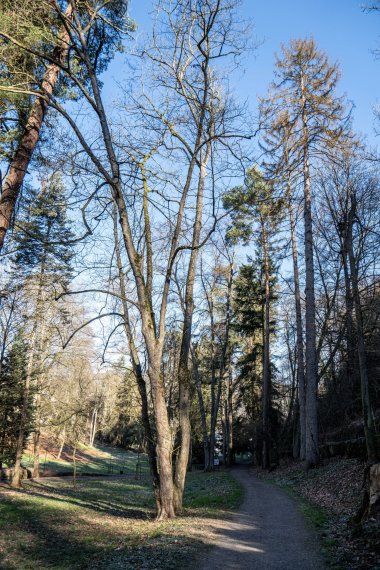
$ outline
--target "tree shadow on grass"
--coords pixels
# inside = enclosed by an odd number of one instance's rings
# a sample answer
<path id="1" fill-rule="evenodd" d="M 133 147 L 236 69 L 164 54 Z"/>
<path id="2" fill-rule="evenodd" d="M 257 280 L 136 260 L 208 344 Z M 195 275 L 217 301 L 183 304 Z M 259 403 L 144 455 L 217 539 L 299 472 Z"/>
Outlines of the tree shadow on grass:
<path id="1" fill-rule="evenodd" d="M 6 497 L 5 501 L 11 504 L 17 512 L 16 517 L 8 520 L 7 531 L 0 539 L 0 550 L 5 556 L 0 568 L 4 570 L 31 570 L 40 569 L 63 570 L 86 569 L 129 570 L 142 568 L 147 569 L 172 569 L 185 567 L 186 558 L 192 557 L 202 544 L 201 540 L 183 537 L 180 530 L 171 525 L 163 525 L 146 522 L 150 527 L 141 526 L 135 527 L 132 518 L 132 523 L 124 526 L 119 516 L 114 515 L 114 508 L 101 511 L 108 515 L 104 523 L 101 517 L 91 517 L 85 509 L 78 510 L 78 514 L 57 509 L 53 509 L 39 505 L 35 506 L 29 502 Z M 138 513 L 141 518 L 142 509 L 135 509 L 134 513 Z"/>
<path id="2" fill-rule="evenodd" d="M 26 493 L 25 495 L 50 501 L 57 503 L 69 504 L 82 509 L 88 509 L 111 516 L 145 520 L 154 518 L 153 495 L 146 497 L 142 497 L 138 493 L 126 492 L 124 497 L 118 501 L 119 497 L 109 497 L 110 493 L 105 490 L 98 492 L 96 498 L 93 498 L 94 494 L 94 490 L 79 490 L 65 488 L 58 490 L 41 483 L 29 487 L 25 490 L 19 491 L 20 494 Z"/>

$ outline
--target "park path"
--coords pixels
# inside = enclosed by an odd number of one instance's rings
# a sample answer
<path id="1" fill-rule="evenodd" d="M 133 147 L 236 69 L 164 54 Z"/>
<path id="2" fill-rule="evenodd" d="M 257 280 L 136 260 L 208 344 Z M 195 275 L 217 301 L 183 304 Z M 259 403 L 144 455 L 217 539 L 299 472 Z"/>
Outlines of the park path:
<path id="1" fill-rule="evenodd" d="M 316 534 L 305 520 L 294 501 L 281 490 L 258 479 L 249 469 L 237 468 L 230 473 L 245 487 L 245 498 L 239 511 L 227 520 L 222 521 L 217 525 L 212 549 L 205 556 L 197 569 L 204 570 L 324 570 L 325 566 Z"/>

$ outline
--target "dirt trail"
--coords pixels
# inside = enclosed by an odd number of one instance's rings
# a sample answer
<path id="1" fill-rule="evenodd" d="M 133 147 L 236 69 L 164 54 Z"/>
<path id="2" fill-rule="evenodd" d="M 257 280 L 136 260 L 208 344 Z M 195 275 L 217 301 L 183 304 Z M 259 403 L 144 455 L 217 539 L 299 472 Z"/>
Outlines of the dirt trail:
<path id="1" fill-rule="evenodd" d="M 198 566 L 199 570 L 221 569 L 226 570 L 322 570 L 326 568 L 317 539 L 316 534 L 305 520 L 294 501 L 278 488 L 258 480 L 248 469 L 235 469 L 231 474 L 245 487 L 245 498 L 240 510 L 231 519 L 223 521 L 218 525 L 213 541 L 214 547 Z"/>

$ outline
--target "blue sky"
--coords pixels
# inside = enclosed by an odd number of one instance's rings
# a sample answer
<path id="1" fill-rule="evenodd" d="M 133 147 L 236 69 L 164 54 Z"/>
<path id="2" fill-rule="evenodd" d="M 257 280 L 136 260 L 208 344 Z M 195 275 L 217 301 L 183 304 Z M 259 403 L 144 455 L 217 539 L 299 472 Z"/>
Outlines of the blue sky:
<path id="1" fill-rule="evenodd" d="M 332 61 L 339 61 L 342 71 L 340 91 L 356 104 L 354 127 L 366 136 L 370 144 L 376 144 L 378 140 L 374 134 L 374 122 L 373 107 L 380 99 L 380 60 L 376 60 L 372 50 L 380 46 L 380 12 L 368 14 L 363 12 L 362 7 L 371 0 L 243 0 L 241 11 L 243 16 L 253 20 L 255 36 L 261 45 L 245 64 L 245 73 L 238 83 L 237 94 L 244 99 L 249 99 L 251 110 L 255 112 L 257 95 L 264 95 L 273 75 L 274 53 L 279 51 L 282 43 L 287 43 L 291 37 L 303 37 L 313 35 L 319 47 L 326 51 Z M 154 3 L 152 0 L 131 0 L 130 13 L 137 23 L 141 33 L 148 31 L 151 19 L 149 15 Z M 115 65 L 109 71 L 115 78 Z M 120 66 L 120 59 L 116 65 Z"/>

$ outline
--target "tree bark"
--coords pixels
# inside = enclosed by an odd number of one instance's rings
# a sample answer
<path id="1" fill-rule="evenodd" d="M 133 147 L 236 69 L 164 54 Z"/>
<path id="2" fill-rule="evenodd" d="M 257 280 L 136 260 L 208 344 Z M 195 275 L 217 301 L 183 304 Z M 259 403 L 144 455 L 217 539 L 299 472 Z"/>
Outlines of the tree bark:
<path id="1" fill-rule="evenodd" d="M 304 93 L 304 85 L 301 79 L 302 114 L 303 132 L 303 174 L 304 196 L 304 233 L 305 255 L 306 284 L 305 293 L 305 331 L 306 375 L 306 462 L 309 468 L 315 466 L 319 463 L 318 435 L 317 406 L 318 375 L 317 370 L 316 329 L 315 317 L 314 260 L 311 183 L 309 156 L 309 142 L 308 123 Z"/>
<path id="2" fill-rule="evenodd" d="M 25 434 L 30 402 L 31 383 L 38 337 L 38 330 L 42 313 L 42 295 L 43 281 L 45 270 L 45 262 L 43 261 L 40 274 L 36 300 L 36 310 L 30 341 L 29 354 L 27 364 L 21 413 L 18 437 L 17 442 L 15 463 L 12 474 L 11 483 L 11 487 L 19 487 L 21 483 L 21 463 L 24 446 Z"/>
<path id="3" fill-rule="evenodd" d="M 233 390 L 232 367 L 230 362 L 229 368 L 227 388 L 227 400 L 226 398 L 227 406 L 226 422 L 227 426 L 227 465 L 232 467 L 233 461 Z"/>
<path id="4" fill-rule="evenodd" d="M 192 240 L 192 249 L 188 266 L 184 304 L 184 318 L 182 338 L 178 369 L 179 401 L 180 447 L 177 455 L 174 482 L 174 496 L 176 513 L 182 512 L 183 495 L 191 442 L 190 405 L 191 401 L 190 394 L 191 390 L 190 379 L 189 361 L 191 346 L 192 323 L 194 308 L 194 287 L 202 223 L 203 200 L 206 175 L 206 169 L 210 152 L 210 143 L 206 149 L 205 156 L 200 158 L 200 167 L 197 196 L 195 219 Z"/>
<path id="5" fill-rule="evenodd" d="M 202 390 L 202 385 L 200 376 L 199 371 L 197 358 L 194 349 L 191 345 L 191 354 L 192 358 L 193 372 L 195 383 L 198 400 L 199 409 L 201 420 L 203 441 L 204 461 L 204 470 L 207 471 L 209 470 L 209 462 L 210 458 L 209 447 L 209 439 L 208 435 L 206 414 L 203 395 Z"/>
<path id="6" fill-rule="evenodd" d="M 40 137 L 40 133 L 45 117 L 49 102 L 58 81 L 60 70 L 60 65 L 52 63 L 48 65 L 42 80 L 41 86 L 42 96 L 37 96 L 30 110 L 25 130 L 21 137 L 15 154 L 11 162 L 8 174 L 5 179 L 1 189 L 0 204 L 0 254 L 3 247 L 6 233 L 11 225 L 18 196 L 34 152 L 38 143 Z M 54 59 L 63 64 L 67 58 L 69 42 L 70 38 L 65 26 L 62 26 L 58 35 L 58 44 L 54 54 Z M 65 15 L 67 19 L 72 19 L 72 6 L 69 2 Z"/>
<path id="7" fill-rule="evenodd" d="M 225 374 L 228 348 L 229 344 L 229 336 L 231 320 L 231 300 L 233 276 L 233 264 L 231 261 L 227 287 L 226 306 L 225 331 L 221 354 L 220 355 L 220 362 L 217 382 L 215 386 L 215 374 L 213 383 L 214 387 L 214 391 L 212 393 L 212 407 L 210 431 L 210 435 L 209 439 L 210 443 L 210 469 L 214 468 L 215 435 L 220 404 L 220 400 L 222 391 L 222 385 Z M 212 344 L 214 343 L 215 337 L 215 332 L 212 330 Z M 214 328 L 215 324 L 212 317 L 211 327 Z M 215 388 L 216 386 L 216 395 L 215 392 Z"/>
<path id="8" fill-rule="evenodd" d="M 160 479 L 157 464 L 157 458 L 152 429 L 150 424 L 148 399 L 146 383 L 144 378 L 138 353 L 132 332 L 130 321 L 128 304 L 126 298 L 126 289 L 119 243 L 117 223 L 117 213 L 116 206 L 114 206 L 113 218 L 114 222 L 114 235 L 116 259 L 117 264 L 124 319 L 124 326 L 129 346 L 131 361 L 134 374 L 138 388 L 141 400 L 141 410 L 143 426 L 148 448 L 148 457 L 158 513 L 161 511 L 160 490 Z"/>
<path id="9" fill-rule="evenodd" d="M 304 356 L 303 333 L 301 298 L 298 259 L 297 242 L 295 232 L 295 224 L 293 208 L 290 199 L 290 193 L 288 193 L 289 199 L 289 211 L 291 235 L 293 268 L 295 303 L 296 325 L 296 335 L 297 373 L 299 411 L 300 437 L 300 459 L 305 461 L 306 455 L 306 400 L 305 371 Z"/>
<path id="10" fill-rule="evenodd" d="M 378 458 L 376 446 L 375 426 L 373 420 L 371 401 L 366 358 L 362 312 L 359 288 L 357 262 L 355 258 L 353 246 L 353 227 L 356 214 L 356 198 L 354 194 L 351 195 L 351 207 L 348 215 L 347 228 L 347 248 L 349 257 L 351 278 L 355 310 L 355 315 L 357 339 L 359 365 L 363 414 L 364 429 L 366 442 L 368 461 L 374 463 Z"/>
<path id="11" fill-rule="evenodd" d="M 65 442 L 66 438 L 66 427 L 64 424 L 63 430 L 61 436 L 61 443 L 57 457 L 58 461 L 61 458 Z"/>
<path id="12" fill-rule="evenodd" d="M 38 478 L 40 475 L 40 436 L 41 434 L 40 429 L 38 429 L 34 431 L 33 438 L 33 453 L 34 457 L 33 464 L 33 478 Z"/>
<path id="13" fill-rule="evenodd" d="M 262 428 L 263 436 L 262 459 L 262 465 L 264 469 L 268 469 L 270 461 L 270 444 L 269 421 L 270 395 L 270 281 L 269 260 L 268 241 L 264 222 L 261 216 L 262 235 L 264 252 L 264 269 L 265 291 L 265 307 L 264 330 L 263 362 L 262 381 Z"/>

